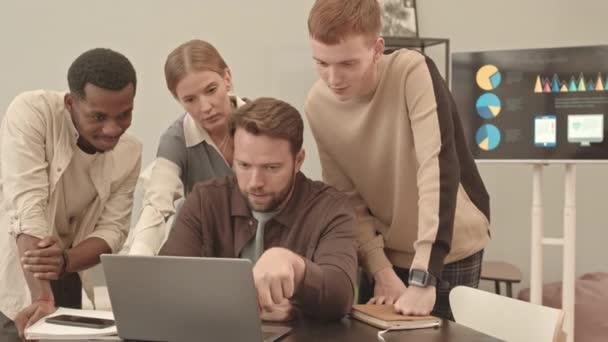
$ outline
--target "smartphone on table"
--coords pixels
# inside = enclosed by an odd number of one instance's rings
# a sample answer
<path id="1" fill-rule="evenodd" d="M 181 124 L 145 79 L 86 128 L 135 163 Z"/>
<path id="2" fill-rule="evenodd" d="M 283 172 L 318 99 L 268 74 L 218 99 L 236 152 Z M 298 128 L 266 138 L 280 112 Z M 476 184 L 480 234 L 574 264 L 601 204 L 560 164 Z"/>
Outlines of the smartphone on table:
<path id="1" fill-rule="evenodd" d="M 101 329 L 109 327 L 115 324 L 114 320 L 110 319 L 106 319 L 98 318 L 69 315 L 60 315 L 46 318 L 45 322 L 53 324 L 72 326 Z"/>

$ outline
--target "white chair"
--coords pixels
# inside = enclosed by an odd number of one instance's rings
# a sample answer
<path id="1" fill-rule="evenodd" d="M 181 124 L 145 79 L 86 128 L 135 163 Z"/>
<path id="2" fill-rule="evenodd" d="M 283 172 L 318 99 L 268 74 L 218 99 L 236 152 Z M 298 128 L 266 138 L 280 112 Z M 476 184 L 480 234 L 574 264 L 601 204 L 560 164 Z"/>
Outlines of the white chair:
<path id="1" fill-rule="evenodd" d="M 532 341 L 539 342 L 557 342 L 565 340 L 562 328 L 564 315 L 562 310 L 529 303 L 469 287 L 457 286 L 450 293 L 449 297 L 453 314 L 456 322 L 485 334 L 511 342 L 528 342 Z"/>

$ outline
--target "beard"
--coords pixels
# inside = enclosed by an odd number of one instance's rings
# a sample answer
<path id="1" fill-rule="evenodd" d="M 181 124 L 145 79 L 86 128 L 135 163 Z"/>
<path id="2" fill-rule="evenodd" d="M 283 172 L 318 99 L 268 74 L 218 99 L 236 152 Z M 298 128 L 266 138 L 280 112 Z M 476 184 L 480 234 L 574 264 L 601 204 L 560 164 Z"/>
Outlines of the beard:
<path id="1" fill-rule="evenodd" d="M 292 173 L 290 180 L 284 188 L 277 192 L 268 193 L 260 192 L 253 192 L 257 194 L 263 194 L 271 199 L 265 203 L 257 203 L 252 200 L 250 196 L 251 192 L 247 191 L 240 191 L 247 200 L 249 208 L 255 211 L 262 212 L 272 212 L 277 210 L 284 203 L 291 193 L 291 191 L 294 186 L 295 178 L 295 174 Z"/>

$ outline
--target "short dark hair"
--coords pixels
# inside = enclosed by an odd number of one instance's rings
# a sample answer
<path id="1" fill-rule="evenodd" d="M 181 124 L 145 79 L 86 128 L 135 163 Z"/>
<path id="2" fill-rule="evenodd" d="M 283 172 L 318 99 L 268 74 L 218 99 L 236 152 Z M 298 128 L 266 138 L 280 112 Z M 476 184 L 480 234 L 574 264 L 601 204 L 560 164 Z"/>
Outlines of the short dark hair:
<path id="1" fill-rule="evenodd" d="M 104 48 L 95 48 L 82 53 L 70 66 L 67 77 L 70 92 L 84 99 L 85 95 L 84 89 L 87 83 L 91 84 L 104 89 L 116 91 L 124 88 L 131 82 L 136 89 L 136 73 L 134 68 L 130 61 L 123 55 L 110 49 Z"/>
<path id="2" fill-rule="evenodd" d="M 228 120 L 228 125 L 229 133 L 233 138 L 237 128 L 241 128 L 253 135 L 264 135 L 273 138 L 278 138 L 288 140 L 291 146 L 291 151 L 294 156 L 301 150 L 303 141 L 303 121 L 301 115 L 296 108 L 285 102 L 274 98 L 262 97 L 248 103 L 240 107 L 231 113 Z"/>

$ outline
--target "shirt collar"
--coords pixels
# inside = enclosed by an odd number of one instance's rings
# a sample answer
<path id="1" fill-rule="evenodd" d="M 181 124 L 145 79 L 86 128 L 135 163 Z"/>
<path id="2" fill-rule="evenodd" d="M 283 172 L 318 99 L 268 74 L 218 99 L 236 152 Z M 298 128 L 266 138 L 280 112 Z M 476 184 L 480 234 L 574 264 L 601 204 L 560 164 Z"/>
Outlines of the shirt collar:
<path id="1" fill-rule="evenodd" d="M 186 113 L 184 120 L 183 126 L 184 132 L 184 136 L 186 147 L 192 147 L 197 145 L 205 141 L 209 144 L 215 146 L 215 145 L 208 132 L 204 128 L 200 127 L 189 113 Z M 230 98 L 231 102 L 235 104 L 237 108 L 245 104 L 245 103 L 242 99 L 235 95 L 231 95 Z"/>

